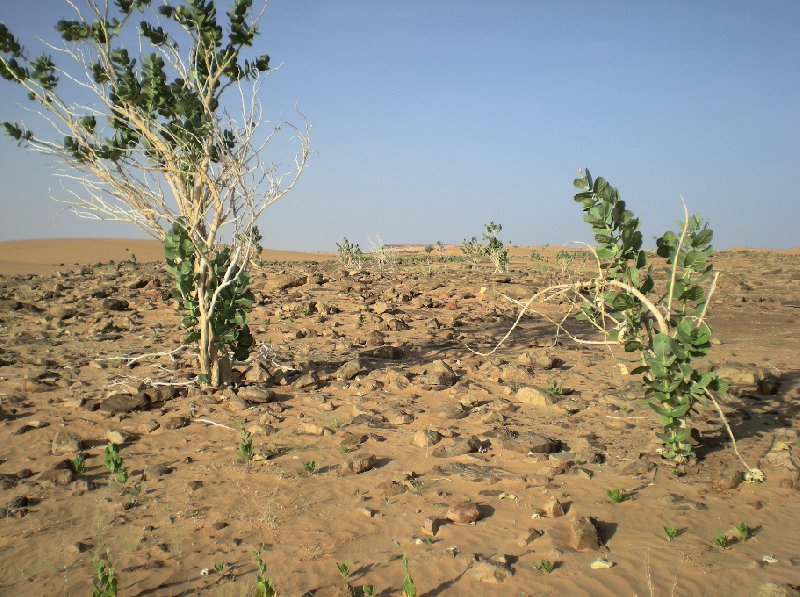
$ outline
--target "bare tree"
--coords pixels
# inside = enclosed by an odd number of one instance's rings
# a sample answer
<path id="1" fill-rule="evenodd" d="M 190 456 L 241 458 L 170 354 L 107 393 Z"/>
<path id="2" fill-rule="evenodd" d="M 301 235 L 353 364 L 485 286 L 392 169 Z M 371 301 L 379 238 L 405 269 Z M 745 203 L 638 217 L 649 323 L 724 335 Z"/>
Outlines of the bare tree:
<path id="1" fill-rule="evenodd" d="M 55 28 L 64 43 L 46 46 L 50 54 L 30 55 L 4 24 L 0 24 L 0 76 L 22 87 L 32 104 L 31 110 L 48 124 L 46 135 L 15 122 L 3 122 L 5 132 L 30 149 L 58 158 L 64 169 L 58 173 L 65 195 L 59 198 L 78 216 L 89 219 L 128 222 L 165 243 L 168 267 L 176 278 L 176 296 L 188 313 L 183 320 L 198 348 L 201 379 L 216 386 L 226 381 L 231 356 L 244 356 L 253 343 L 246 326 L 247 296 L 247 267 L 260 239 L 255 223 L 265 209 L 294 188 L 308 161 L 310 127 L 266 123 L 259 97 L 260 82 L 270 68 L 267 54 L 246 58 L 241 53 L 252 46 L 263 11 L 254 15 L 252 0 L 232 0 L 225 16 L 220 18 L 214 0 L 186 0 L 175 6 L 165 0 L 156 7 L 148 0 L 64 0 L 74 12 L 74 19 L 58 21 Z M 268 145 L 286 127 L 298 145 L 291 165 L 282 168 L 264 158 Z M 135 59 L 127 48 L 135 46 Z M 231 246 L 220 246 L 228 238 Z"/>

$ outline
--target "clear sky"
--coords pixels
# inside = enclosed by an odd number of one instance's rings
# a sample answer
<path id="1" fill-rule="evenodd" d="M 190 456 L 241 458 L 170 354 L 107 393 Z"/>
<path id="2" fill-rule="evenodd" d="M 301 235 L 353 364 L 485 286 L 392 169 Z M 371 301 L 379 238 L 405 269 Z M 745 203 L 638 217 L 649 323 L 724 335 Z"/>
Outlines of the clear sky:
<path id="1" fill-rule="evenodd" d="M 592 238 L 572 197 L 575 169 L 586 166 L 619 187 L 630 208 L 640 216 L 648 244 L 681 216 L 678 196 L 711 221 L 719 247 L 747 245 L 777 248 L 800 246 L 800 4 L 797 0 L 753 1 L 598 2 L 498 0 L 271 0 L 257 45 L 282 67 L 270 76 L 262 97 L 269 116 L 293 119 L 296 102 L 312 124 L 313 159 L 297 190 L 269 209 L 260 223 L 267 247 L 300 250 L 332 250 L 343 235 L 363 246 L 378 235 L 387 243 L 457 243 L 480 232 L 491 219 L 503 225 L 502 239 L 518 244 L 554 244 Z M 47 158 L 19 150 L 8 137 L 0 138 L 0 240 L 41 237 L 134 236 L 135 231 L 122 225 L 80 221 L 48 198 L 58 188 Z M 33 51 L 35 35 L 45 35 L 65 12 L 62 0 L 0 0 L 0 17 Z M 0 120 L 19 119 L 25 100 L 17 88 L 0 80 Z"/>

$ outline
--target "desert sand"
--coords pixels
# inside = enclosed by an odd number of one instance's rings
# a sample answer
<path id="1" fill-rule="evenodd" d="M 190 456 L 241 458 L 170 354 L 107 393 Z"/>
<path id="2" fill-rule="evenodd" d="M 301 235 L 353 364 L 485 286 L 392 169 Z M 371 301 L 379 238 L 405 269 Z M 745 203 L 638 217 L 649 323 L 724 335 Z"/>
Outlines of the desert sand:
<path id="1" fill-rule="evenodd" d="M 123 595 L 252 595 L 257 571 L 253 551 L 259 549 L 279 595 L 362 595 L 367 584 L 383 597 L 402 595 L 401 553 L 406 553 L 419 596 L 566 595 L 794 595 L 800 580 L 800 445 L 798 441 L 800 393 L 800 254 L 736 249 L 715 256 L 722 277 L 709 315 L 716 342 L 709 361 L 737 383 L 722 403 L 746 462 L 767 474 L 765 483 L 749 483 L 713 408 L 702 408 L 692 421 L 700 432 L 697 465 L 675 468 L 657 455 L 656 415 L 642 404 L 641 385 L 621 372 L 608 349 L 575 345 L 540 318 L 527 316 L 503 346 L 489 357 L 473 353 L 490 351 L 515 319 L 518 307 L 504 298 L 525 299 L 541 287 L 589 268 L 580 258 L 567 269 L 554 258 L 560 248 L 514 249 L 509 274 L 493 275 L 489 264 L 447 263 L 405 250 L 406 262 L 388 271 L 345 271 L 332 255 L 267 252 L 252 276 L 257 301 L 249 320 L 257 342 L 270 345 L 275 359 L 237 366 L 237 386 L 213 392 L 193 385 L 195 359 L 187 349 L 156 241 L 56 240 L 0 242 L 0 595 L 90 595 L 93 579 L 90 551 L 109 554 Z M 103 463 L 108 438 L 118 443 L 129 478 L 124 484 L 112 479 Z M 239 459 L 240 424 L 251 433 L 256 458 L 246 463 Z M 464 524 L 446 520 L 450 510 L 478 519 Z M 67 463 L 80 453 L 87 469 L 79 475 Z M 627 499 L 615 505 L 606 494 L 620 488 Z M 720 532 L 730 537 L 726 550 L 713 544 Z M 677 526 L 678 536 L 668 541 L 663 527 Z M 555 317 L 561 305 L 536 305 Z M 536 569 L 544 560 L 555 564 L 551 573 Z M 350 566 L 347 579 L 336 568 L 343 562 Z M 745 522 L 747 539 L 733 528 Z M 554 380 L 563 392 L 547 392 Z M 611 567 L 592 568 L 599 559 Z"/>

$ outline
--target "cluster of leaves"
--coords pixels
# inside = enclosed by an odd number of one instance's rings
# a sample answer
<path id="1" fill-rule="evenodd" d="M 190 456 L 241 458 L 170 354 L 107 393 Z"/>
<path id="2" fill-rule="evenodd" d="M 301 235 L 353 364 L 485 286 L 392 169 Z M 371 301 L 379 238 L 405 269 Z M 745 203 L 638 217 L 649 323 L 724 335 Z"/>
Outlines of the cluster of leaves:
<path id="1" fill-rule="evenodd" d="M 202 285 L 198 284 L 196 262 L 200 258 L 199 249 L 191 240 L 187 231 L 180 223 L 175 223 L 165 238 L 164 246 L 167 269 L 174 278 L 176 285 L 172 293 L 184 311 L 182 325 L 188 332 L 187 342 L 197 342 L 200 338 L 199 320 L 200 312 L 198 289 L 201 285 L 206 293 L 213 293 L 220 287 L 231 264 L 231 248 L 226 245 L 209 257 L 209 279 Z M 255 300 L 249 288 L 250 279 L 246 271 L 235 266 L 228 284 L 221 290 L 210 319 L 210 325 L 220 351 L 229 349 L 236 360 L 245 360 L 254 344 L 254 340 L 247 323 L 247 314 Z"/>
<path id="2" fill-rule="evenodd" d="M 666 273 L 669 281 L 663 294 L 656 296 L 652 271 L 643 248 L 639 219 L 627 208 L 618 191 L 601 177 L 593 179 L 587 169 L 574 183 L 580 191 L 574 197 L 583 207 L 585 221 L 591 225 L 598 247 L 596 252 L 604 278 L 600 283 L 601 291 L 594 301 L 584 300 L 578 318 L 589 322 L 613 340 L 623 344 L 626 352 L 639 352 L 641 364 L 630 373 L 643 376 L 648 404 L 657 413 L 664 432 L 657 435 L 665 444 L 664 457 L 681 461 L 696 458 L 689 442 L 691 431 L 688 420 L 693 409 L 710 392 L 725 392 L 728 385 L 714 372 L 701 372 L 696 367 L 695 362 L 709 353 L 711 346 L 711 330 L 704 318 L 708 298 L 704 286 L 710 282 L 714 274 L 711 262 L 713 233 L 698 215 L 687 217 L 679 234 L 668 231 L 657 240 L 658 255 L 667 259 Z"/>
<path id="3" fill-rule="evenodd" d="M 97 582 L 94 583 L 93 588 L 92 597 L 116 597 L 117 593 L 117 580 L 114 573 L 113 567 L 110 561 L 108 554 L 104 556 L 99 556 L 93 552 L 89 552 L 97 577 Z"/>
<path id="4" fill-rule="evenodd" d="M 461 245 L 462 252 L 467 259 L 473 263 L 477 263 L 484 258 L 489 258 L 495 266 L 495 272 L 506 272 L 508 268 L 508 252 L 504 244 L 497 236 L 502 229 L 502 225 L 492 222 L 485 225 L 482 237 L 483 241 L 479 241 L 476 237 L 463 241 Z"/>
<path id="5" fill-rule="evenodd" d="M 350 269 L 359 269 L 363 266 L 364 256 L 359 244 L 350 242 L 345 236 L 340 243 L 336 242 L 338 260 L 343 267 Z"/>
<path id="6" fill-rule="evenodd" d="M 163 5 L 154 10 L 161 18 L 174 22 L 190 36 L 189 63 L 196 66 L 193 77 L 183 78 L 170 70 L 160 52 L 185 51 L 155 19 L 140 21 L 138 31 L 140 39 L 150 41 L 152 51 L 138 62 L 118 40 L 135 12 L 143 12 L 152 0 L 116 0 L 98 20 L 61 20 L 55 28 L 65 42 L 87 47 L 92 78 L 97 85 L 106 87 L 112 105 L 122 106 L 126 114 L 137 114 L 140 118 L 132 119 L 112 108 L 107 119 L 108 127 L 99 131 L 96 117 L 90 113 L 79 119 L 80 124 L 63 137 L 64 148 L 76 161 L 121 160 L 131 151 L 141 151 L 157 163 L 159 159 L 147 131 L 153 130 L 149 123 L 161 122 L 159 143 L 167 145 L 173 153 L 180 155 L 187 180 L 208 155 L 216 163 L 232 146 L 233 133 L 227 130 L 215 137 L 215 115 L 221 93 L 233 82 L 253 78 L 269 69 L 269 56 L 261 55 L 250 61 L 240 57 L 241 49 L 251 46 L 258 30 L 248 19 L 252 11 L 252 0 L 235 0 L 227 13 L 224 32 L 214 3 L 206 0 L 188 0 L 178 7 Z M 49 55 L 30 56 L 5 25 L 0 24 L 0 77 L 24 86 L 31 100 L 47 106 L 58 88 L 57 66 Z M 4 122 L 5 132 L 19 141 L 30 141 L 34 135 L 17 123 Z"/>
<path id="7" fill-rule="evenodd" d="M 124 467 L 118 446 L 111 442 L 109 442 L 105 448 L 104 457 L 104 462 L 107 469 L 115 478 L 120 483 L 125 483 L 128 479 L 129 474 L 126 468 Z"/>
<path id="8" fill-rule="evenodd" d="M 245 429 L 244 425 L 240 424 L 240 434 L 241 440 L 238 447 L 239 459 L 243 462 L 248 462 L 252 460 L 255 454 L 255 451 L 252 440 L 251 433 Z"/>
<path id="9" fill-rule="evenodd" d="M 253 552 L 256 562 L 258 568 L 258 572 L 256 580 L 255 593 L 256 597 L 275 597 L 276 593 L 274 587 L 272 578 L 266 577 L 267 567 L 262 558 L 260 550 L 258 550 Z"/>

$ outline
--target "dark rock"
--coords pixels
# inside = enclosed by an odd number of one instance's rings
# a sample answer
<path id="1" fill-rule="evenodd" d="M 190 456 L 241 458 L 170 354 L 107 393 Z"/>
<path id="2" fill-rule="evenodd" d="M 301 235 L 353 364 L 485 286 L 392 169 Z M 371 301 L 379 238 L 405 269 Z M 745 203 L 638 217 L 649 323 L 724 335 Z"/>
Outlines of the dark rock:
<path id="1" fill-rule="evenodd" d="M 103 308 L 110 311 L 123 311 L 129 309 L 129 302 L 123 299 L 105 298 L 102 303 Z"/>
<path id="2" fill-rule="evenodd" d="M 99 403 L 99 409 L 108 412 L 119 414 L 126 414 L 135 411 L 145 409 L 148 403 L 144 395 L 140 393 L 138 394 L 114 394 Z"/>

